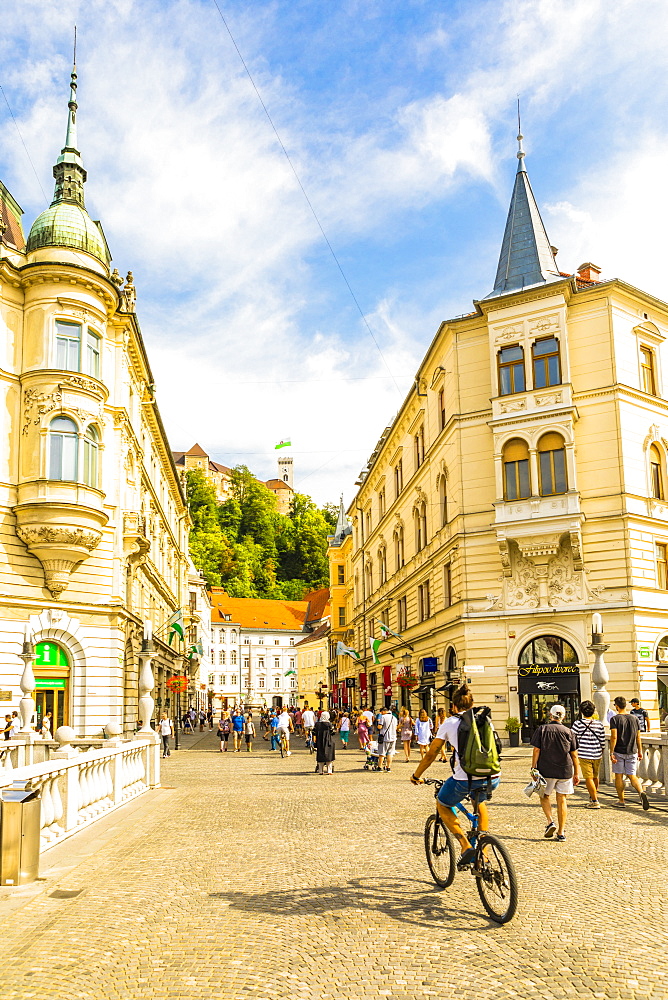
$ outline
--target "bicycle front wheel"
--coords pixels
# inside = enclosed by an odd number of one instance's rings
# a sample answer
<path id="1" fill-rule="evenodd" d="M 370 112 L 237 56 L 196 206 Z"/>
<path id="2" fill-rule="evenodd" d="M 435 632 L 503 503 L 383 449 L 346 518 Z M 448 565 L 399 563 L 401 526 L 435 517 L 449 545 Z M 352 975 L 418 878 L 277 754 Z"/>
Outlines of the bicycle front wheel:
<path id="1" fill-rule="evenodd" d="M 445 888 L 451 885 L 454 879 L 456 868 L 456 857 L 454 839 L 437 814 L 432 814 L 427 818 L 424 833 L 424 842 L 427 861 L 432 876 L 438 887 Z"/>
<path id="2" fill-rule="evenodd" d="M 506 848 L 496 837 L 485 835 L 480 839 L 474 872 L 478 892 L 482 903 L 490 918 L 500 924 L 510 921 L 516 912 L 518 899 L 517 879 L 513 863 Z"/>

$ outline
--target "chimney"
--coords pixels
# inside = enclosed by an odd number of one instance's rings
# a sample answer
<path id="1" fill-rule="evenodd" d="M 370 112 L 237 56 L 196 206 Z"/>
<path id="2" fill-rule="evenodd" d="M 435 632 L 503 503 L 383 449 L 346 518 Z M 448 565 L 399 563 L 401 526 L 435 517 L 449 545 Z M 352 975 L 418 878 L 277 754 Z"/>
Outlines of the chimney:
<path id="1" fill-rule="evenodd" d="M 598 282 L 601 271 L 600 267 L 590 262 L 587 262 L 580 265 L 577 269 L 577 275 L 582 281 L 589 282 Z"/>

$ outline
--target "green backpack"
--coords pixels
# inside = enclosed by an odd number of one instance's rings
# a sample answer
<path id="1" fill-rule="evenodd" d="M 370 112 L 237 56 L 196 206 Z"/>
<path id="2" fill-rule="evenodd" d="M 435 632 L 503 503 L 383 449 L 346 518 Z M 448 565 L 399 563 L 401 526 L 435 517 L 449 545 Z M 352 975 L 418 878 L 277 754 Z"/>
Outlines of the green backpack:
<path id="1" fill-rule="evenodd" d="M 501 742 L 491 723 L 491 709 L 485 705 L 475 709 L 471 709 L 459 715 L 460 723 L 458 731 L 458 753 L 461 766 L 467 775 L 470 789 L 473 780 L 487 778 L 489 786 L 492 777 L 497 776 L 500 772 Z"/>

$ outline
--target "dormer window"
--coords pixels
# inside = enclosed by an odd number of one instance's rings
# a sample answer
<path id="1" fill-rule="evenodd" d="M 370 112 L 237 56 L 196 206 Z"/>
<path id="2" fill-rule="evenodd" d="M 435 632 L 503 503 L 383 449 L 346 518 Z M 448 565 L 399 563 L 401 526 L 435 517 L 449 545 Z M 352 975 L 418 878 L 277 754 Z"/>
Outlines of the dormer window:
<path id="1" fill-rule="evenodd" d="M 532 347 L 533 363 L 533 389 L 541 389 L 560 384 L 561 380 L 559 349 L 559 341 L 555 338 L 545 338 L 535 342 Z"/>
<path id="2" fill-rule="evenodd" d="M 524 352 L 523 348 L 517 345 L 501 349 L 498 355 L 499 381 L 499 395 L 506 395 L 524 391 L 525 387 Z"/>

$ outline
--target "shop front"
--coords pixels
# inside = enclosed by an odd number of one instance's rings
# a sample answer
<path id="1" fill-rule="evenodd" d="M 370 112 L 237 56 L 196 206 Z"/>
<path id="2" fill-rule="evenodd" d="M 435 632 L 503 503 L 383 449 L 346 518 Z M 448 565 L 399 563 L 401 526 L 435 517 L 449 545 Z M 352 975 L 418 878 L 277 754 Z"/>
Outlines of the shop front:
<path id="1" fill-rule="evenodd" d="M 40 731 L 46 716 L 50 713 L 50 729 L 52 735 L 59 727 L 69 724 L 69 701 L 70 665 L 66 651 L 59 645 L 50 640 L 38 642 L 35 648 L 36 657 L 34 665 L 35 681 L 36 731 Z"/>
<path id="2" fill-rule="evenodd" d="M 567 641 L 558 636 L 540 636 L 528 643 L 520 654 L 518 668 L 518 687 L 522 740 L 529 741 L 537 727 L 548 720 L 550 707 L 557 702 L 566 709 L 565 724 L 570 726 L 577 717 L 580 703 L 580 675 L 576 652 Z"/>

